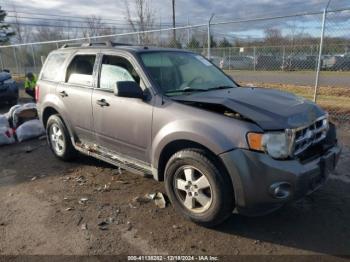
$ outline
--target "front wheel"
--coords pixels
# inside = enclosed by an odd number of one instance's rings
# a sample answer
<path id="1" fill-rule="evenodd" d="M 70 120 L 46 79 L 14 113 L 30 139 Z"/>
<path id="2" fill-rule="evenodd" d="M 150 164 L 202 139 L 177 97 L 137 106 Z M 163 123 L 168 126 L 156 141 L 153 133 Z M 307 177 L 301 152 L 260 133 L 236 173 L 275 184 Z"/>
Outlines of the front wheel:
<path id="1" fill-rule="evenodd" d="M 46 130 L 48 142 L 50 148 L 56 157 L 62 160 L 67 161 L 72 160 L 76 156 L 77 152 L 74 148 L 71 141 L 68 131 L 61 118 L 57 115 L 51 115 L 48 120 Z"/>
<path id="2" fill-rule="evenodd" d="M 166 166 L 165 175 L 166 190 L 172 203 L 177 210 L 181 212 L 184 216 L 197 223 L 209 227 L 217 225 L 221 223 L 231 215 L 234 208 L 234 197 L 232 184 L 226 172 L 220 166 L 216 159 L 204 150 L 194 149 L 188 149 L 176 153 L 171 157 Z"/>

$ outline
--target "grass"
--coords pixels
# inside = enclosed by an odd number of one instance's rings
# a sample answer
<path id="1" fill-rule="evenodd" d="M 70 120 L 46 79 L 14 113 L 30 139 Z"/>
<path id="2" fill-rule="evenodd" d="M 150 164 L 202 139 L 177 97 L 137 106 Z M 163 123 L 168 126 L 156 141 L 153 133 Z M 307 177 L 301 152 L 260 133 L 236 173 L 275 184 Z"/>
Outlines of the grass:
<path id="1" fill-rule="evenodd" d="M 316 71 L 314 70 L 304 70 L 294 71 L 266 70 L 258 70 L 254 71 L 250 69 L 248 70 L 234 70 L 230 69 L 232 70 L 224 70 L 227 74 L 238 72 L 248 74 L 268 74 L 266 75 L 275 74 L 312 74 L 316 75 Z M 322 76 L 331 76 L 350 77 L 350 71 L 324 71 L 325 70 L 321 71 L 321 73 Z"/>
<path id="2" fill-rule="evenodd" d="M 341 119 L 350 120 L 350 88 L 346 88 L 334 87 L 335 88 L 327 87 L 320 87 L 318 91 L 317 103 L 323 108 L 329 112 L 334 118 Z M 308 99 L 313 100 L 314 88 L 309 86 L 299 86 L 295 85 L 281 84 L 253 83 L 254 86 L 277 89 L 283 91 L 289 92 Z M 248 83 L 240 83 L 244 85 Z"/>

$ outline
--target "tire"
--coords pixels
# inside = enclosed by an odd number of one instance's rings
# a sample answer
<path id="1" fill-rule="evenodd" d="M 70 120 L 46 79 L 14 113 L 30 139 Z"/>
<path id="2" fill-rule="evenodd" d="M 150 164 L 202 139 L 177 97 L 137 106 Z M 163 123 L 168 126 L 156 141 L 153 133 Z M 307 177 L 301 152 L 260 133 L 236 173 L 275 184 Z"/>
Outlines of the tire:
<path id="1" fill-rule="evenodd" d="M 210 154 L 204 150 L 196 149 L 187 149 L 175 153 L 169 160 L 165 169 L 165 183 L 167 194 L 175 209 L 194 222 L 207 227 L 213 227 L 223 222 L 232 214 L 234 207 L 234 198 L 233 187 L 230 179 L 225 170 L 221 168 L 217 160 Z"/>
<path id="2" fill-rule="evenodd" d="M 65 125 L 59 115 L 53 115 L 49 117 L 47 124 L 46 131 L 48 144 L 51 150 L 57 158 L 64 161 L 68 161 L 72 160 L 77 156 L 77 152 L 73 146 L 70 137 L 69 133 Z"/>

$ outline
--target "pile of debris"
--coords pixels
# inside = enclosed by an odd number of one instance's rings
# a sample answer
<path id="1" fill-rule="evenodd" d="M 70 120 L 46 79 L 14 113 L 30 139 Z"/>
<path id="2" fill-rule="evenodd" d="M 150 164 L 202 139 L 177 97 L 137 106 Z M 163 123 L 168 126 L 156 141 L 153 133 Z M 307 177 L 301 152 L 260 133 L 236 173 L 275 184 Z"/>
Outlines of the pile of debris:
<path id="1" fill-rule="evenodd" d="M 12 144 L 17 142 L 21 142 L 27 140 L 38 137 L 44 134 L 45 130 L 41 122 L 38 118 L 38 114 L 36 104 L 32 103 L 21 105 L 16 105 L 11 108 L 8 113 L 0 116 L 0 145 Z"/>

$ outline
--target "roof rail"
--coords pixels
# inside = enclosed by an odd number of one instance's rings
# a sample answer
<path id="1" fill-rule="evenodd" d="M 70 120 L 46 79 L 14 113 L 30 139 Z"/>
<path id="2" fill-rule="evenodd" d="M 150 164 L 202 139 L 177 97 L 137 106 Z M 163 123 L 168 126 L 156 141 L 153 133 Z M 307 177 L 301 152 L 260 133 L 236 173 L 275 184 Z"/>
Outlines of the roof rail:
<path id="1" fill-rule="evenodd" d="M 82 45 L 78 43 L 71 43 L 69 44 L 64 44 L 61 48 L 76 47 L 78 47 Z"/>
<path id="2" fill-rule="evenodd" d="M 77 47 L 83 47 L 100 46 L 112 47 L 117 46 L 131 46 L 130 44 L 124 43 L 117 43 L 109 41 L 104 41 L 106 42 L 95 42 L 79 43 L 65 44 L 60 48 Z"/>

